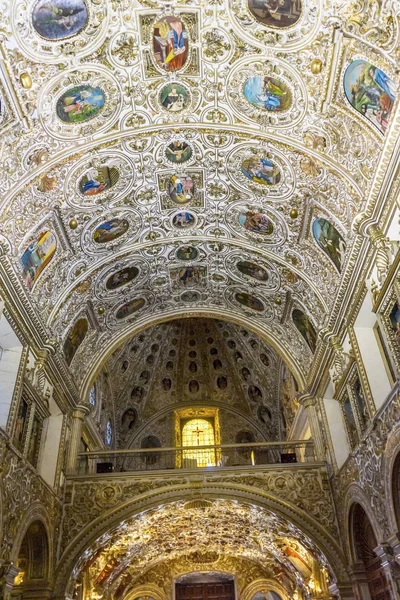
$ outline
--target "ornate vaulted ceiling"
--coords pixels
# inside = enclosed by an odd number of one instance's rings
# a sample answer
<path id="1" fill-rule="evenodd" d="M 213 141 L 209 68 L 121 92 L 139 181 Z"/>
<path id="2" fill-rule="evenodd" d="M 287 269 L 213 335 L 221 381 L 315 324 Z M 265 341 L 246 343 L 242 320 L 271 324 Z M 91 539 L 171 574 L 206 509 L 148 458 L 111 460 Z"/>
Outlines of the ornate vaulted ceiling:
<path id="1" fill-rule="evenodd" d="M 62 0 L 17 0 L 2 3 L 2 58 L 0 66 L 2 157 L 0 236 L 3 252 L 10 257 L 9 283 L 29 302 L 62 348 L 77 385 L 87 389 L 95 371 L 122 342 L 150 324 L 185 315 L 209 314 L 241 324 L 263 335 L 290 366 L 300 383 L 304 383 L 319 349 L 318 331 L 340 319 L 339 307 L 350 285 L 361 247 L 351 227 L 356 215 L 375 206 L 377 178 L 383 178 L 394 142 L 396 67 L 399 30 L 399 3 L 299 0 L 288 2 L 245 0 L 203 2 L 135 0 L 106 1 Z"/>
<path id="2" fill-rule="evenodd" d="M 151 327 L 130 340 L 114 353 L 105 366 L 98 381 L 97 391 L 102 397 L 103 419 L 96 405 L 92 409 L 104 428 L 109 418 L 116 426 L 116 446 L 131 447 L 147 436 L 157 437 L 163 446 L 175 446 L 175 410 L 185 411 L 190 406 L 216 407 L 220 410 L 221 443 L 268 441 L 282 438 L 291 426 L 297 406 L 292 399 L 295 392 L 293 380 L 283 367 L 280 359 L 262 340 L 245 329 L 226 322 L 202 318 L 187 318 Z"/>
<path id="3" fill-rule="evenodd" d="M 85 574 L 94 592 L 107 596 L 120 597 L 144 581 L 152 581 L 167 593 L 173 577 L 192 571 L 226 571 L 238 574 L 239 584 L 242 587 L 254 578 L 273 578 L 284 585 L 290 595 L 297 589 L 301 589 L 308 580 L 312 571 L 313 559 L 317 559 L 328 574 L 328 562 L 314 544 L 295 527 L 274 514 L 254 506 L 226 500 L 194 500 L 187 503 L 174 502 L 140 514 L 107 533 L 89 548 L 74 570 L 73 581 L 79 580 Z"/>

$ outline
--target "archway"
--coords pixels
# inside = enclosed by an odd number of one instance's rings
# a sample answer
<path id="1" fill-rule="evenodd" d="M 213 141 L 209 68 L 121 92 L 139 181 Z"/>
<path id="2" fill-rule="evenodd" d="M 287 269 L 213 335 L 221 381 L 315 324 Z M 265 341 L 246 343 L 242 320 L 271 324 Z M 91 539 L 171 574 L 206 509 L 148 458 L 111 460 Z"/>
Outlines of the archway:
<path id="1" fill-rule="evenodd" d="M 187 495 L 176 489 L 175 500 L 159 488 L 157 504 L 147 502 L 147 508 L 133 515 L 126 504 L 123 511 L 117 508 L 112 527 L 105 527 L 106 520 L 102 518 L 102 530 L 94 538 L 92 526 L 89 538 L 81 534 L 64 553 L 60 561 L 63 570 L 58 573 L 56 595 L 62 595 L 67 587 L 70 594 L 74 594 L 74 582 L 85 580 L 86 584 L 85 592 L 88 596 L 101 585 L 105 593 L 129 593 L 129 588 L 157 581 L 160 573 L 170 586 L 175 576 L 197 571 L 219 571 L 236 575 L 251 570 L 254 580 L 271 579 L 276 570 L 284 570 L 291 582 L 291 590 L 299 584 L 305 591 L 308 580 L 293 568 L 284 549 L 287 545 L 302 543 L 321 565 L 326 565 L 330 572 L 331 581 L 337 578 L 327 562 L 327 556 L 334 549 L 328 545 L 325 556 L 306 532 L 300 531 L 294 523 L 289 526 L 286 515 L 256 504 L 253 498 L 250 504 L 242 499 L 222 499 L 220 494 L 207 497 L 205 493 L 193 501 L 193 490 Z M 341 575 L 340 556 L 333 552 L 330 563 Z M 122 553 L 114 556 L 114 552 L 118 547 Z M 135 561 L 126 560 L 135 555 Z M 243 539 L 243 530 L 248 533 Z M 123 538 L 123 545 L 117 541 Z"/>
<path id="2" fill-rule="evenodd" d="M 392 476 L 392 491 L 394 512 L 398 528 L 400 525 L 400 453 L 398 453 L 395 459 L 393 467 Z"/>
<path id="3" fill-rule="evenodd" d="M 51 594 L 51 589 L 49 583 L 49 544 L 47 532 L 43 523 L 39 520 L 35 520 L 29 526 L 24 536 L 20 547 L 16 564 L 19 572 L 15 580 L 14 588 L 17 588 L 20 598 L 41 598 L 39 599 L 49 598 Z"/>
<path id="4" fill-rule="evenodd" d="M 350 517 L 350 529 L 352 538 L 354 558 L 359 571 L 362 576 L 359 583 L 360 592 L 367 596 L 368 591 L 371 600 L 393 600 L 392 590 L 390 584 L 387 579 L 379 557 L 377 555 L 374 550 L 378 545 L 377 539 L 371 523 L 363 507 L 358 503 L 353 505 Z"/>

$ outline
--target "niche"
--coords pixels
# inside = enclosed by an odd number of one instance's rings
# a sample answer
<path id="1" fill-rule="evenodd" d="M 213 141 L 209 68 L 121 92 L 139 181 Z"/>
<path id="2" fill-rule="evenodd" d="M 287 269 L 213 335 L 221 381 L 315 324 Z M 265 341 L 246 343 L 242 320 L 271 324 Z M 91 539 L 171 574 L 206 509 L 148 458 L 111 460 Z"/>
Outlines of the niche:
<path id="1" fill-rule="evenodd" d="M 228 381 L 226 377 L 224 376 L 219 376 L 217 379 L 217 384 L 218 388 L 222 390 L 226 389 L 228 385 Z"/>
<path id="2" fill-rule="evenodd" d="M 248 390 L 248 394 L 251 401 L 256 402 L 257 402 L 261 401 L 263 396 L 261 391 L 258 387 L 254 385 L 250 385 Z"/>
<path id="3" fill-rule="evenodd" d="M 199 385 L 198 381 L 194 380 L 191 380 L 189 383 L 189 389 L 190 393 L 197 393 L 199 390 Z"/>
<path id="4" fill-rule="evenodd" d="M 124 413 L 121 420 L 121 428 L 122 432 L 126 432 L 132 429 L 134 425 L 137 418 L 137 414 L 135 409 L 133 408 L 128 408 Z"/>

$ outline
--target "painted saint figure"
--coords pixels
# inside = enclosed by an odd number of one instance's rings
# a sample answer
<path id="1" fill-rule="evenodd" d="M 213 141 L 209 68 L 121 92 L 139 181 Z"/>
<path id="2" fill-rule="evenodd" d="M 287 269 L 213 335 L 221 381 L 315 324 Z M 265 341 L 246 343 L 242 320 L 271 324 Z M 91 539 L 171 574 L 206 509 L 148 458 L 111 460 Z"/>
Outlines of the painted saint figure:
<path id="1" fill-rule="evenodd" d="M 244 94 L 247 100 L 256 107 L 271 111 L 283 111 L 288 109 L 292 102 L 292 96 L 290 91 L 284 83 L 275 78 L 268 76 L 262 76 L 258 76 L 250 77 L 246 82 L 244 86 Z"/>
<path id="2" fill-rule="evenodd" d="M 22 268 L 22 274 L 29 290 L 31 290 L 35 282 L 43 270 L 51 260 L 55 254 L 57 241 L 53 233 L 49 231 L 44 231 L 33 241 L 22 255 L 20 260 Z"/>
<path id="3" fill-rule="evenodd" d="M 319 218 L 314 221 L 312 228 L 313 234 L 318 244 L 335 265 L 339 272 L 341 272 L 342 264 L 346 250 L 346 245 L 344 240 L 338 231 L 330 222 L 323 218 Z"/>
<path id="4" fill-rule="evenodd" d="M 307 316 L 304 312 L 298 309 L 294 309 L 292 313 L 292 317 L 294 324 L 306 342 L 313 354 L 316 350 L 317 338 L 317 333 L 313 325 Z"/>
<path id="5" fill-rule="evenodd" d="M 344 86 L 346 97 L 356 110 L 366 117 L 379 128 L 382 133 L 386 131 L 396 97 L 395 92 L 395 86 L 392 80 L 380 69 L 362 59 L 357 59 L 350 64 L 345 72 L 344 81 Z"/>
<path id="6" fill-rule="evenodd" d="M 59 118 L 65 123 L 84 122 L 94 118 L 100 111 L 104 105 L 105 101 L 104 94 L 100 88 L 87 85 L 80 85 L 66 91 L 58 100 L 56 104 L 56 111 Z"/>
<path id="7" fill-rule="evenodd" d="M 241 168 L 242 173 L 249 179 L 255 183 L 263 185 L 276 185 L 281 180 L 281 173 L 279 168 L 270 160 L 266 158 L 257 156 L 254 156 L 243 161 Z"/>
<path id="8" fill-rule="evenodd" d="M 194 185 L 193 180 L 190 176 L 186 175 L 173 175 L 170 180 L 169 185 L 169 195 L 173 201 L 179 204 L 184 204 L 188 202 L 192 199 L 194 191 Z"/>
<path id="9" fill-rule="evenodd" d="M 96 243 L 105 243 L 116 239 L 124 234 L 128 230 L 129 226 L 129 222 L 125 219 L 113 219 L 103 223 L 97 227 L 93 234 L 93 238 Z"/>
<path id="10" fill-rule="evenodd" d="M 87 196 L 97 195 L 116 184 L 119 178 L 119 173 L 117 169 L 104 166 L 97 168 L 93 167 L 89 169 L 79 182 L 79 188 L 82 193 Z"/>
<path id="11" fill-rule="evenodd" d="M 271 221 L 267 215 L 249 210 L 241 210 L 239 217 L 239 223 L 248 231 L 255 233 L 266 235 L 270 235 L 273 231 L 273 225 Z"/>
<path id="12" fill-rule="evenodd" d="M 182 163 L 187 161 L 191 158 L 192 154 L 192 148 L 186 142 L 178 140 L 174 140 L 167 146 L 165 151 L 167 159 L 174 163 Z"/>
<path id="13" fill-rule="evenodd" d="M 88 11 L 84 0 L 38 0 L 33 9 L 32 14 L 32 24 L 37 33 L 44 38 L 51 40 L 62 40 L 77 34 L 84 28 L 88 20 Z"/>
<path id="14" fill-rule="evenodd" d="M 195 220 L 194 216 L 190 213 L 185 211 L 177 213 L 178 214 L 174 215 L 173 220 L 172 222 L 174 226 L 180 229 L 188 228 L 194 225 L 195 221 Z"/>
<path id="15" fill-rule="evenodd" d="M 184 109 L 188 102 L 188 93 L 185 87 L 178 83 L 176 84 L 169 84 L 163 87 L 160 93 L 160 100 L 163 107 L 170 112 L 178 112 Z"/>
<path id="16" fill-rule="evenodd" d="M 165 70 L 170 72 L 180 70 L 184 65 L 187 59 L 188 53 L 188 35 L 180 18 L 175 16 L 165 16 L 154 25 L 153 44 L 154 54 L 158 64 Z"/>
<path id="17" fill-rule="evenodd" d="M 269 26 L 279 28 L 289 27 L 297 23 L 301 15 L 302 9 L 302 0 L 248 0 L 248 5 L 251 12 L 258 21 Z"/>
<path id="18" fill-rule="evenodd" d="M 257 264 L 250 261 L 244 260 L 246 261 L 240 261 L 237 263 L 237 267 L 240 272 L 259 281 L 263 282 L 268 281 L 269 277 L 267 271 L 262 267 Z"/>

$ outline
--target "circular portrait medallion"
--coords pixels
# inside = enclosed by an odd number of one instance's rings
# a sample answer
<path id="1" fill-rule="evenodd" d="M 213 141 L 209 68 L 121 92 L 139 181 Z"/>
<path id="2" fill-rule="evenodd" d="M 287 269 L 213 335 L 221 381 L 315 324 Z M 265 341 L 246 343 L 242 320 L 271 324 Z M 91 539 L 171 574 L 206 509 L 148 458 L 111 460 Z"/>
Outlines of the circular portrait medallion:
<path id="1" fill-rule="evenodd" d="M 173 113 L 177 113 L 182 111 L 188 106 L 189 102 L 189 95 L 188 91 L 186 87 L 179 83 L 169 83 L 162 88 L 159 94 L 159 101 L 161 106 L 167 111 Z"/>
<path id="2" fill-rule="evenodd" d="M 173 163 L 177 164 L 181 164 L 187 162 L 192 156 L 193 151 L 191 147 L 187 142 L 180 140 L 173 140 L 165 149 L 165 155 L 168 160 Z"/>

